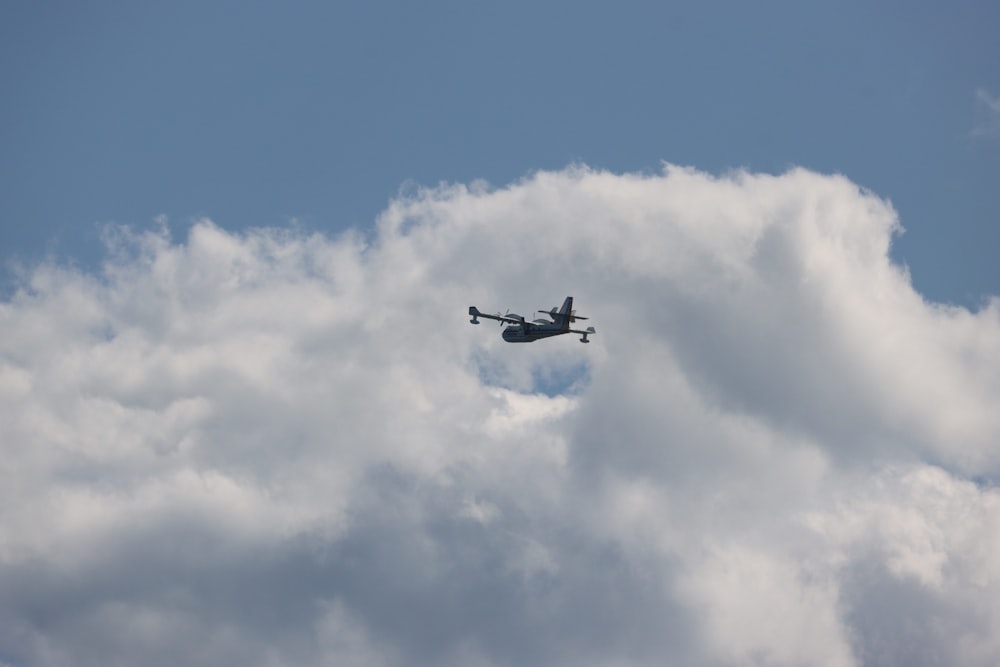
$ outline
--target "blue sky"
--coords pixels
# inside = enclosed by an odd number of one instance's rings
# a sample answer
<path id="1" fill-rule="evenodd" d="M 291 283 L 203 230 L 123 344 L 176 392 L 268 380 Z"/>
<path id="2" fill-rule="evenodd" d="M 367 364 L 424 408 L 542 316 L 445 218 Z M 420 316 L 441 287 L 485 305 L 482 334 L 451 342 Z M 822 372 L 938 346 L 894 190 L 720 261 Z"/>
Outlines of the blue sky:
<path id="1" fill-rule="evenodd" d="M 367 229 L 401 187 L 483 179 L 499 187 L 540 169 L 559 169 L 574 161 L 617 172 L 658 171 L 663 160 L 720 174 L 734 167 L 779 174 L 795 164 L 826 173 L 838 172 L 894 203 L 907 232 L 895 241 L 893 256 L 910 266 L 915 287 L 928 298 L 977 307 L 1000 287 L 995 251 L 1000 245 L 1000 147 L 994 102 L 1000 94 L 1000 11 L 994 2 L 926 3 L 667 3 L 521 2 L 349 3 L 185 2 L 155 3 L 6 3 L 0 11 L 0 72 L 5 102 L 0 108 L 0 217 L 3 259 L 54 256 L 88 265 L 102 257 L 97 225 L 111 221 L 146 228 L 161 213 L 182 229 L 202 215 L 231 230 L 298 220 L 310 228 L 333 232 L 349 227 Z"/>

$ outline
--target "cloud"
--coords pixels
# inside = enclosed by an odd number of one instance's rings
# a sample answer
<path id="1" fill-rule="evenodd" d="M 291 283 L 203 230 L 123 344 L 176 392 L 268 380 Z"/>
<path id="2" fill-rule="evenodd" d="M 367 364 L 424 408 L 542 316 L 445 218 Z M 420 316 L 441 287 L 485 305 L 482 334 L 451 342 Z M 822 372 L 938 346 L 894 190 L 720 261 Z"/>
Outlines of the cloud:
<path id="1" fill-rule="evenodd" d="M 996 139 L 1000 137 L 1000 99 L 981 87 L 976 92 L 978 122 L 973 131 L 973 136 Z"/>
<path id="2" fill-rule="evenodd" d="M 668 165 L 660 175 L 614 174 L 578 167 L 536 174 L 508 187 L 444 185 L 393 200 L 369 235 L 355 230 L 333 238 L 295 228 L 228 232 L 204 220 L 177 242 L 163 225 L 153 233 L 110 228 L 106 263 L 98 275 L 46 263 L 33 268 L 0 308 L 0 526 L 0 661 L 14 665 L 178 664 L 531 665 L 689 664 L 858 665 L 878 662 L 992 665 L 998 660 L 1000 470 L 1000 300 L 973 311 L 926 302 L 887 253 L 900 224 L 890 204 L 843 178 L 796 170 L 777 176 L 737 172 L 720 177 Z M 469 326 L 465 310 L 546 309 L 569 293 L 599 331 L 587 347 L 568 337 L 519 346 L 504 344 L 496 328 Z"/>

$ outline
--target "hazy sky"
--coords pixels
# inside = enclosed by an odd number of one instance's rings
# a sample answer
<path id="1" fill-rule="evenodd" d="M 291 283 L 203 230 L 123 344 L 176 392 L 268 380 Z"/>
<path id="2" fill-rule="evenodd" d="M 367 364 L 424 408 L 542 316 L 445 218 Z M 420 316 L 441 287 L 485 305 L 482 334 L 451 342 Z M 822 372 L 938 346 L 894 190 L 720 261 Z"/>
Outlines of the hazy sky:
<path id="1" fill-rule="evenodd" d="M 260 3 L 173 3 L 154 10 L 115 3 L 38 3 L 0 8 L 0 110 L 4 287 L 0 308 L 0 666 L 241 665 L 466 666 L 997 665 L 1000 657 L 1000 273 L 996 266 L 1000 120 L 996 9 L 984 2 L 935 7 L 847 4 L 809 11 L 797 3 L 718 3 L 697 8 L 571 3 L 289 6 Z M 467 306 L 525 313 L 557 305 L 569 294 L 598 331 L 587 346 L 568 336 L 521 346 L 503 343 L 496 323 L 468 324 Z"/>

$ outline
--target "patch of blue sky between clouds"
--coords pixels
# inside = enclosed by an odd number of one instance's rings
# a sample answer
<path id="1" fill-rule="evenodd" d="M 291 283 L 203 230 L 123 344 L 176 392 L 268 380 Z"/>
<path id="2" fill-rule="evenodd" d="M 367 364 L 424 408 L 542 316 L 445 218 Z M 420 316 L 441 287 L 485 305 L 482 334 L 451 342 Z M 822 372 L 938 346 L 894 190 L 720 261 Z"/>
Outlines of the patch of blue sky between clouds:
<path id="1" fill-rule="evenodd" d="M 477 376 L 483 385 L 513 391 L 524 394 L 540 394 L 552 398 L 559 396 L 577 396 L 584 392 L 591 382 L 591 366 L 587 359 L 577 360 L 568 358 L 564 351 L 557 349 L 558 342 L 551 340 L 529 344 L 536 346 L 548 344 L 552 349 L 550 358 L 539 360 L 537 355 L 530 361 L 525 358 L 529 354 L 524 348 L 526 344 L 507 344 L 495 351 L 480 349 L 473 353 L 471 361 L 476 369 Z"/>
<path id="2" fill-rule="evenodd" d="M 564 395 L 577 395 L 585 390 L 591 380 L 590 367 L 588 363 L 582 361 L 567 367 L 562 366 L 539 365 L 532 369 L 533 393 L 542 393 L 549 397 Z"/>

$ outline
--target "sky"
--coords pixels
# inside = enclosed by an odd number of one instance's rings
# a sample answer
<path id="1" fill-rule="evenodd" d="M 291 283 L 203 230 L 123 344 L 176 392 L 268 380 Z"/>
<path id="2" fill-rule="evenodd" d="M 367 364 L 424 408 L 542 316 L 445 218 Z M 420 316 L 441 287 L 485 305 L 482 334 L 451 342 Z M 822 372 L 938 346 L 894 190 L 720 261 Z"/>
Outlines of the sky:
<path id="1" fill-rule="evenodd" d="M 1000 168 L 1000 12 L 989 3 L 692 4 L 596 3 L 173 3 L 159 7 L 51 2 L 0 7 L 2 293 L 0 319 L 0 665 L 263 665 L 997 665 L 1000 651 L 1000 270 L 996 265 Z M 587 346 L 571 335 L 525 345 L 505 344 L 495 323 L 468 324 L 467 307 L 532 314 L 570 296 L 597 331 Z"/>
<path id="2" fill-rule="evenodd" d="M 742 168 L 776 175 L 796 166 L 845 175 L 893 202 L 907 232 L 893 242 L 893 258 L 910 267 L 915 286 L 933 300 L 977 308 L 1000 287 L 993 249 L 998 246 L 1000 49 L 995 38 L 1000 12 L 993 2 L 756 3 L 433 2 L 429 3 L 181 2 L 154 7 L 112 2 L 6 3 L 0 10 L 0 77 L 7 103 L 0 105 L 0 217 L 3 227 L 3 259 L 55 256 L 92 265 L 100 262 L 99 226 L 110 223 L 144 226 L 163 213 L 180 225 L 207 215 L 228 230 L 283 224 L 294 219 L 326 232 L 370 225 L 401 187 L 483 179 L 500 187 L 540 169 L 560 169 L 577 162 L 618 172 L 658 171 L 664 161 L 719 173 Z"/>

